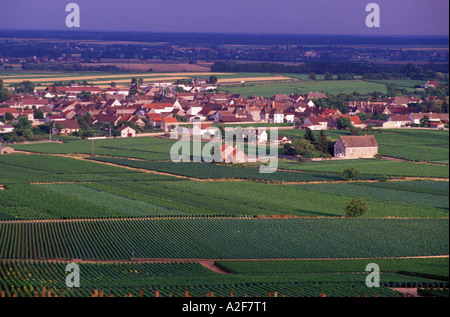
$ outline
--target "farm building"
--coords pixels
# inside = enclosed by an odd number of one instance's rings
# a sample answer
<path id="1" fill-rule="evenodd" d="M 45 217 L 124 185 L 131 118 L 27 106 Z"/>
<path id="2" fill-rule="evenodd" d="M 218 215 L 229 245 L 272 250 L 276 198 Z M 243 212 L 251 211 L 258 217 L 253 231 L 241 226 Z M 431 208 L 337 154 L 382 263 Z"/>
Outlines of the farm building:
<path id="1" fill-rule="evenodd" d="M 123 126 L 119 129 L 120 133 L 120 136 L 124 138 L 125 137 L 135 137 L 136 135 L 136 131 L 130 127 Z"/>
<path id="2" fill-rule="evenodd" d="M 334 157 L 341 158 L 349 159 L 368 158 L 373 158 L 378 152 L 378 143 L 373 135 L 366 135 L 364 136 L 340 136 L 334 147 Z"/>
<path id="3" fill-rule="evenodd" d="M 0 146 L 0 155 L 9 154 L 14 152 L 14 149 L 10 147 L 2 146 Z"/>

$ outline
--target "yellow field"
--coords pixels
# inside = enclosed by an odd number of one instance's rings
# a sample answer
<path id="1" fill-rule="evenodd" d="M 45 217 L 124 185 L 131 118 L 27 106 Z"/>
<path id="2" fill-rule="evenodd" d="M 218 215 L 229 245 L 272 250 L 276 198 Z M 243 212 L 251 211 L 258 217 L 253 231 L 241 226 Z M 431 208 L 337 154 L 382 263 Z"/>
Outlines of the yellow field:
<path id="1" fill-rule="evenodd" d="M 218 83 L 229 83 L 244 82 L 248 82 L 267 81 L 278 81 L 287 80 L 291 80 L 293 79 L 289 77 L 279 76 L 273 76 L 271 77 L 256 77 L 238 78 L 234 78 L 220 79 L 219 78 Z"/>
<path id="2" fill-rule="evenodd" d="M 220 84 L 246 82 L 267 82 L 293 80 L 292 78 L 274 75 L 266 77 L 263 73 L 260 78 L 255 76 L 249 77 L 239 77 L 239 74 L 233 73 L 192 72 L 151 73 L 138 73 L 116 74 L 109 74 L 105 75 L 99 74 L 89 74 L 83 75 L 79 73 L 75 73 L 71 75 L 67 73 L 60 73 L 59 77 L 57 72 L 36 74 L 27 72 L 16 72 L 18 73 L 0 76 L 5 84 L 9 84 L 20 83 L 26 80 L 41 86 L 49 86 L 56 82 L 65 81 L 85 81 L 98 87 L 103 88 L 109 88 L 111 82 L 115 82 L 118 87 L 125 87 L 129 85 L 132 77 L 139 78 L 143 78 L 145 83 L 151 83 L 155 81 L 162 81 L 166 80 L 173 81 L 181 79 L 196 77 L 206 78 L 212 75 L 220 77 L 222 74 L 228 78 L 219 78 L 218 83 Z"/>
<path id="3" fill-rule="evenodd" d="M 82 81 L 97 82 L 107 78 L 109 82 L 113 81 L 117 82 L 122 78 L 128 78 L 127 81 L 134 77 L 139 78 L 147 78 L 153 81 L 158 80 L 164 80 L 181 79 L 187 77 L 199 76 L 224 75 L 233 75 L 229 73 L 215 73 L 193 72 L 182 72 L 180 73 L 143 73 L 121 74 L 97 75 L 88 75 L 57 77 L 47 77 L 47 75 L 20 75 L 20 73 L 16 76 L 0 76 L 0 80 L 1 78 L 5 84 L 21 82 L 25 80 L 28 80 L 35 83 L 50 82 L 51 83 L 59 81 L 69 81 L 73 80 L 78 81 Z"/>

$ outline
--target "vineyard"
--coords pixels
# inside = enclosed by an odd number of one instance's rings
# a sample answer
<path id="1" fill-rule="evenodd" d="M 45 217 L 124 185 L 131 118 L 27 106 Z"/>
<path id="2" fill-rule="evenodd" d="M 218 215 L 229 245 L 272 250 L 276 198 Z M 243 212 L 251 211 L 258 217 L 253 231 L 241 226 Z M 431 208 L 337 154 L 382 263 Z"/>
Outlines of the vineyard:
<path id="1" fill-rule="evenodd" d="M 218 297 L 224 296 L 247 297 L 264 297 L 268 294 L 276 294 L 280 297 L 317 297 L 323 294 L 330 297 L 345 297 L 368 296 L 398 297 L 403 295 L 388 288 L 392 287 L 413 285 L 419 287 L 448 287 L 448 282 L 432 280 L 424 277 L 414 277 L 393 273 L 382 273 L 381 278 L 383 286 L 379 288 L 367 288 L 364 283 L 365 275 L 360 272 L 334 274 L 330 273 L 314 274 L 297 273 L 259 274 L 246 273 L 230 274 L 217 274 L 210 271 L 198 263 L 189 262 L 155 263 L 89 264 L 79 264 L 83 280 L 83 286 L 79 288 L 66 288 L 65 283 L 67 275 L 64 263 L 60 263 L 21 261 L 0 262 L 0 290 L 4 291 L 6 296 L 21 296 L 30 297 L 38 295 L 42 297 L 42 290 L 46 289 L 44 296 L 90 296 L 100 289 L 104 296 L 125 296 L 164 297 L 205 296 L 213 294 Z"/>
<path id="2" fill-rule="evenodd" d="M 282 169 L 297 170 L 310 172 L 325 173 L 342 173 L 346 168 L 353 167 L 359 170 L 363 175 L 379 176 L 400 177 L 449 178 L 449 170 L 448 166 L 444 166 L 424 164 L 419 164 L 411 162 L 399 162 L 387 160 L 367 159 L 359 159 L 357 160 L 346 160 L 326 161 L 310 162 L 302 165 L 290 162 L 279 162 L 279 168 Z"/>
<path id="3" fill-rule="evenodd" d="M 117 158 L 101 157 L 92 159 L 101 162 L 106 162 L 124 166 L 174 174 L 201 179 L 243 179 L 267 181 L 294 182 L 332 181 L 344 180 L 342 175 L 334 172 L 314 173 L 304 173 L 280 171 L 270 174 L 263 174 L 259 172 L 259 168 L 253 167 L 233 166 L 202 163 L 193 163 L 183 162 L 179 163 L 169 162 L 162 162 L 140 161 Z M 369 176 L 364 178 L 374 178 Z"/>
<path id="4" fill-rule="evenodd" d="M 173 297 L 198 296 L 246 296 L 339 297 L 374 296 L 392 297 L 405 296 L 391 288 L 415 288 L 424 296 L 448 296 L 448 228 L 449 192 L 448 181 L 401 179 L 406 177 L 448 179 L 448 166 L 371 159 L 361 160 L 296 163 L 280 159 L 278 172 L 271 174 L 260 174 L 256 164 L 237 164 L 171 163 L 169 152 L 174 141 L 152 137 L 95 140 L 95 156 L 91 157 L 92 141 L 62 136 L 63 143 L 16 144 L 13 148 L 36 153 L 0 156 L 0 296 L 117 296 Z M 448 153 L 448 141 L 442 131 L 402 131 L 375 132 L 382 154 L 406 159 L 445 163 L 442 154 Z M 343 218 L 345 205 L 353 198 L 364 198 L 369 210 L 360 220 Z M 82 273 L 82 287 L 68 289 L 65 285 L 65 264 L 77 260 Z M 382 271 L 380 288 L 373 289 L 366 286 L 364 268 L 367 263 L 378 263 Z M 357 181 L 345 182 L 341 173 L 348 167 L 355 167 L 363 173 Z M 206 260 L 230 274 L 219 274 L 201 264 Z M 286 134 L 299 135 L 300 130 L 286 130 Z M 338 132 L 330 131 L 326 134 L 335 139 Z M 392 177 L 392 181 L 380 181 L 383 176 Z M 422 259 L 405 257 L 431 257 Z"/>
<path id="5" fill-rule="evenodd" d="M 125 219 L 44 222 L 0 222 L 0 259 L 119 259 L 142 258 L 165 259 L 273 259 L 386 257 L 444 255 L 448 254 L 449 243 L 439 238 L 448 235 L 448 220 L 417 219 L 280 219 L 240 218 L 196 218 L 179 216 L 171 218 Z"/>

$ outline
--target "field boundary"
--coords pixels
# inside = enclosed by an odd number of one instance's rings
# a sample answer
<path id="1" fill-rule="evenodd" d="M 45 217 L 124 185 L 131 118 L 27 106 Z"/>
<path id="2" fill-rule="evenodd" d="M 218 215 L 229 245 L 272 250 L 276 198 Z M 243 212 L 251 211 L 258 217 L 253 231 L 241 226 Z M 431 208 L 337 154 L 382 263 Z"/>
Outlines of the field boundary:
<path id="1" fill-rule="evenodd" d="M 4 220 L 0 220 L 0 224 L 12 224 L 35 223 L 52 223 L 75 222 L 116 221 L 137 221 L 150 220 L 154 221 L 167 220 L 188 220 L 197 219 L 206 220 L 229 219 L 252 220 L 259 220 L 264 219 L 275 220 L 298 219 L 311 219 L 315 220 L 328 219 L 334 219 L 351 220 L 355 219 L 372 220 L 449 220 L 449 217 L 433 218 L 401 217 L 395 217 L 391 216 L 376 218 L 347 218 L 344 216 L 306 216 L 284 215 L 274 215 L 270 216 L 260 215 L 239 215 L 235 216 L 231 215 L 223 216 L 217 216 L 213 215 L 209 216 L 185 215 L 175 216 L 158 216 L 128 217 L 94 218 L 96 217 L 86 218 L 64 218 L 42 219 L 26 219 Z"/>

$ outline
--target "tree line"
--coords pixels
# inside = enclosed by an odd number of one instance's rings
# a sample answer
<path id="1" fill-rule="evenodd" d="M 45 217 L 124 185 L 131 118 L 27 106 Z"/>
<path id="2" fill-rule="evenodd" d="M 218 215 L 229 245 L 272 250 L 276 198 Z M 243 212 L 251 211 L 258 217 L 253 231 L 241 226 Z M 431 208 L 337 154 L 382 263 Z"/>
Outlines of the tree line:
<path id="1" fill-rule="evenodd" d="M 264 63 L 244 63 L 240 64 L 227 62 L 217 62 L 211 67 L 212 72 L 242 72 L 265 73 L 278 73 L 309 74 L 313 73 L 320 74 L 327 74 L 329 79 L 331 74 L 340 74 L 341 79 L 347 79 L 355 75 L 364 75 L 368 79 L 403 79 L 407 78 L 425 80 L 435 80 L 439 73 L 443 73 L 448 74 L 448 64 L 434 64 L 432 63 L 421 65 L 410 63 L 405 65 L 395 64 L 391 65 L 377 64 L 367 64 L 340 62 L 315 61 L 299 65 L 288 65 L 284 64 L 263 62 Z M 349 74 L 346 78 L 342 74 Z"/>

